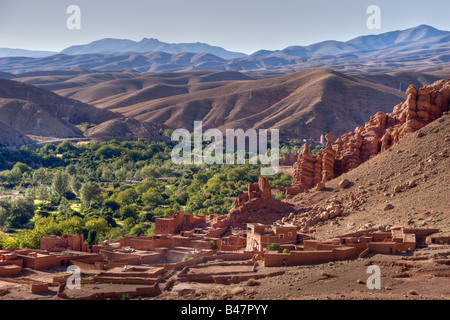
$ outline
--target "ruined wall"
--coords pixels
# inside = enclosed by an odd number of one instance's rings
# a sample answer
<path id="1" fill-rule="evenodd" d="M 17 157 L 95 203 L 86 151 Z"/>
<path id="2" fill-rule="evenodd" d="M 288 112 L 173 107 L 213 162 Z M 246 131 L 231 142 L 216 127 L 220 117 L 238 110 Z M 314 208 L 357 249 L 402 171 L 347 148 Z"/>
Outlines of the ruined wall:
<path id="1" fill-rule="evenodd" d="M 53 236 L 45 237 L 41 239 L 41 247 L 40 245 L 41 250 L 56 251 L 60 251 L 67 250 L 83 252 L 90 252 L 89 245 L 84 243 L 84 239 L 82 234 L 77 235 L 73 235 Z"/>
<path id="2" fill-rule="evenodd" d="M 272 197 L 272 193 L 269 181 L 264 177 L 259 177 L 258 184 L 249 184 L 248 191 L 243 194 L 238 196 L 233 208 L 222 222 L 226 222 L 227 226 L 243 227 L 244 224 L 249 223 L 254 223 L 271 224 L 292 211 L 292 206 L 281 201 L 277 200 Z"/>
<path id="3" fill-rule="evenodd" d="M 323 251 L 292 251 L 288 254 L 281 253 L 275 252 L 267 252 L 264 256 L 264 262 L 266 267 L 274 267 L 286 265 L 287 266 L 301 265 L 321 263 L 332 261 L 334 260 L 334 250 L 325 250 Z"/>

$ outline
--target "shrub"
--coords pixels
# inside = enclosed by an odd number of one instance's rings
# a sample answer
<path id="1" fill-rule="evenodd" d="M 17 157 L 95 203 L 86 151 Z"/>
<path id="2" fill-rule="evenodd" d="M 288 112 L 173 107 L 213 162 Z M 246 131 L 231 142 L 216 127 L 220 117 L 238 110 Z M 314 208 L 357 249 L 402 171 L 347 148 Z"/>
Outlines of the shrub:
<path id="1" fill-rule="evenodd" d="M 246 284 L 248 286 L 255 286 L 260 285 L 260 282 L 253 279 L 249 279 Z"/>
<path id="2" fill-rule="evenodd" d="M 266 247 L 267 251 L 276 251 L 281 252 L 282 248 L 281 250 L 281 245 L 278 243 L 274 243 L 270 244 Z"/>

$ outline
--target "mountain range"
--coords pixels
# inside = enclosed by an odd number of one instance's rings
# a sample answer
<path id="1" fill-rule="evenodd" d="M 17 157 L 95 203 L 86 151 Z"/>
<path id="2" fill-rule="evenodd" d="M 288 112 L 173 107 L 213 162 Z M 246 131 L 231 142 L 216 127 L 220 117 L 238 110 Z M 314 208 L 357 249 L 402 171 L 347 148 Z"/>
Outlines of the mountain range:
<path id="1" fill-rule="evenodd" d="M 169 44 L 153 39 L 144 39 L 138 42 L 120 39 L 102 39 L 86 45 L 72 46 L 55 55 L 37 58 L 27 57 L 8 57 L 0 58 L 0 72 L 19 73 L 41 70 L 55 70 L 84 69 L 103 71 L 117 71 L 132 70 L 140 72 L 169 72 L 214 69 L 243 71 L 252 70 L 279 70 L 283 72 L 294 72 L 309 68 L 326 67 L 346 72 L 389 72 L 395 69 L 422 71 L 432 71 L 450 67 L 450 32 L 438 30 L 430 26 L 423 25 L 410 29 L 360 37 L 344 42 L 330 40 L 306 46 L 292 46 L 278 51 L 261 50 L 249 56 L 241 53 L 230 52 L 222 48 L 200 43 L 182 44 Z"/>
<path id="2" fill-rule="evenodd" d="M 423 73 L 399 72 L 380 74 L 362 74 L 348 75 L 325 68 L 318 68 L 285 75 L 257 77 L 257 73 L 246 74 L 241 72 L 204 70 L 171 73 L 143 74 L 135 72 L 108 72 L 75 70 L 63 72 L 36 72 L 17 75 L 16 80 L 51 91 L 61 96 L 82 102 L 94 107 L 161 128 L 185 128 L 191 131 L 194 120 L 202 120 L 205 128 L 218 128 L 222 130 L 229 128 L 278 128 L 283 139 L 298 138 L 317 138 L 322 134 L 328 132 L 339 135 L 365 123 L 370 115 L 379 111 L 390 111 L 392 107 L 405 99 L 404 91 L 410 83 L 419 86 L 431 83 L 443 77 L 441 73 Z M 91 131 L 98 137 L 111 137 L 111 124 L 124 128 L 124 124 L 115 121 Z M 127 128 L 138 128 L 138 124 L 127 123 Z"/>

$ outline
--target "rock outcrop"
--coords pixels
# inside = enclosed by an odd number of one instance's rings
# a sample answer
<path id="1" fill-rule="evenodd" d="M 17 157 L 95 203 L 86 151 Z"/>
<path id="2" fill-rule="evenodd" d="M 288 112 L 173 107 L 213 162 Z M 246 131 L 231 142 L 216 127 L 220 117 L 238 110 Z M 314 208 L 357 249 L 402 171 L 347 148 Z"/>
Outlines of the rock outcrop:
<path id="1" fill-rule="evenodd" d="M 327 143 L 326 148 L 318 152 L 316 156 L 312 155 L 308 144 L 305 145 L 300 154 L 297 161 L 294 165 L 293 187 L 287 189 L 287 194 L 292 195 L 312 188 L 320 183 L 324 184 L 335 177 L 334 170 L 334 166 L 336 154 L 332 147 L 332 143 L 333 135 L 328 134 L 326 135 Z"/>
<path id="2" fill-rule="evenodd" d="M 333 136 L 327 135 L 327 147 L 315 156 L 311 155 L 308 145 L 305 145 L 294 166 L 293 184 L 292 188 L 286 188 L 286 194 L 291 195 L 303 192 L 355 168 L 379 153 L 387 150 L 405 136 L 422 128 L 431 122 L 441 117 L 444 112 L 448 112 L 450 107 L 450 79 L 438 81 L 419 90 L 412 84 L 407 90 L 407 100 L 393 108 L 393 112 L 388 114 L 380 112 L 371 117 L 369 122 L 363 127 L 358 127 L 352 132 L 346 134 L 337 139 L 334 143 L 330 143 Z"/>
<path id="3" fill-rule="evenodd" d="M 249 184 L 247 192 L 243 193 L 237 197 L 234 207 L 227 216 L 228 225 L 235 226 L 241 226 L 246 223 L 255 223 L 270 224 L 293 211 L 292 206 L 283 202 L 273 198 L 270 184 L 266 177 L 260 177 L 258 184 Z"/>

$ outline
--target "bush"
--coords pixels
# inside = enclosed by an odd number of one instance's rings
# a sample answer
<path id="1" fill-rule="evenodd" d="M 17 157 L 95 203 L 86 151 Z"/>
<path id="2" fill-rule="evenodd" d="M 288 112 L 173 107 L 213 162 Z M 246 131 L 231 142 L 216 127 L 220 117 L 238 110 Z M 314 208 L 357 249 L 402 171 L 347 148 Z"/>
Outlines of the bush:
<path id="1" fill-rule="evenodd" d="M 260 282 L 253 279 L 249 279 L 246 284 L 248 286 L 255 286 L 260 285 Z"/>
<path id="2" fill-rule="evenodd" d="M 266 247 L 267 251 L 276 251 L 281 252 L 282 248 L 281 250 L 281 245 L 278 243 L 274 243 L 270 244 Z"/>
<path id="3" fill-rule="evenodd" d="M 284 249 L 283 252 L 285 254 L 289 254 L 290 252 L 290 250 L 286 249 Z"/>
<path id="4" fill-rule="evenodd" d="M 211 240 L 210 243 L 211 249 L 216 250 L 218 249 L 218 247 L 214 240 Z"/>

